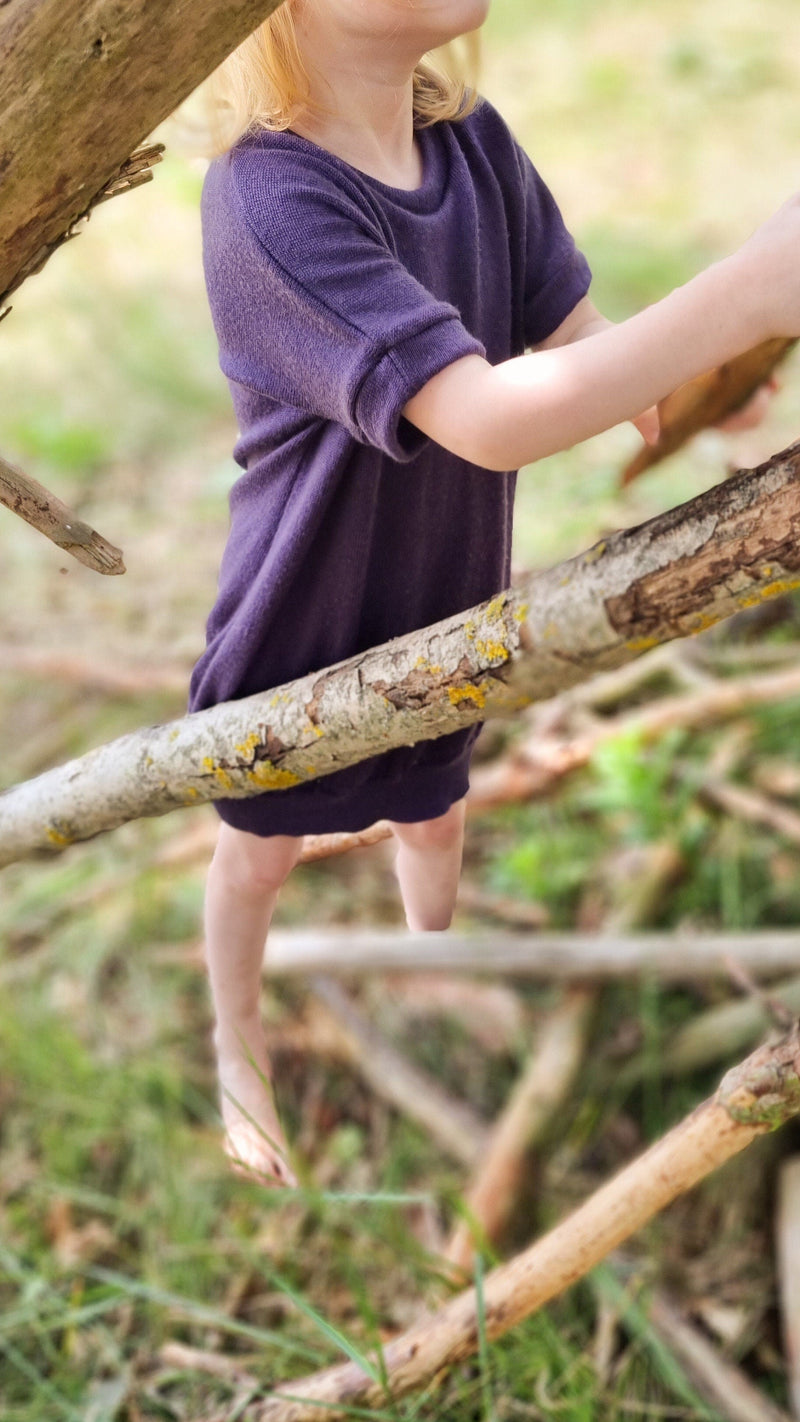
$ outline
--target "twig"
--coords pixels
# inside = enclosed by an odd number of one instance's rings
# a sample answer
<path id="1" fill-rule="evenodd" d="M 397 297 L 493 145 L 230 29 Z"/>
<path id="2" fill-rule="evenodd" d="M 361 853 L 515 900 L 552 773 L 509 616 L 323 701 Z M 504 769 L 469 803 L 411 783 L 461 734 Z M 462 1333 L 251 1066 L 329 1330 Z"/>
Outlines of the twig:
<path id="1" fill-rule="evenodd" d="M 190 670 L 168 665 L 160 667 L 155 659 L 139 666 L 61 652 L 51 649 L 6 645 L 2 648 L 2 674 L 14 673 L 95 689 L 114 695 L 140 695 L 156 692 L 183 694 L 187 692 Z"/>
<path id="2" fill-rule="evenodd" d="M 410 973 L 393 975 L 391 982 L 391 1002 L 393 1014 L 399 1012 L 402 1017 L 448 1017 L 458 1022 L 464 1031 L 487 1052 L 495 1055 L 514 1051 L 519 1046 L 524 1029 L 525 1015 L 518 995 L 508 986 L 452 975 Z M 386 981 L 374 980 L 374 997 L 386 997 Z"/>
<path id="3" fill-rule="evenodd" d="M 561 1006 L 544 1021 L 541 1035 L 531 1056 L 491 1134 L 485 1154 L 465 1195 L 467 1219 L 458 1223 L 447 1246 L 444 1256 L 458 1269 L 470 1273 L 476 1245 L 484 1239 L 493 1244 L 499 1240 L 519 1197 L 527 1151 L 543 1136 L 567 1097 L 583 1060 L 596 993 L 588 988 L 575 987 L 568 992 Z"/>
<path id="4" fill-rule="evenodd" d="M 259 1385 L 256 1378 L 246 1371 L 242 1358 L 199 1349 L 174 1341 L 169 1341 L 160 1347 L 157 1354 L 158 1361 L 165 1367 L 205 1372 L 211 1375 L 255 1387 Z"/>
<path id="5" fill-rule="evenodd" d="M 714 1007 L 699 1015 L 678 1031 L 665 1048 L 660 1063 L 662 1071 L 671 1075 L 678 1075 L 703 1068 L 747 1047 L 771 1026 L 771 1015 L 761 1002 L 748 999 Z M 796 1013 L 800 1013 L 800 976 L 771 986 L 770 997 Z M 626 1084 L 633 1079 L 633 1073 L 625 1073 Z"/>
<path id="6" fill-rule="evenodd" d="M 515 747 L 512 755 L 491 765 L 477 767 L 473 773 L 468 801 L 470 808 L 490 809 L 513 801 L 527 800 L 550 793 L 555 785 L 574 770 L 584 767 L 603 744 L 620 736 L 637 735 L 646 743 L 675 728 L 694 729 L 720 721 L 755 706 L 774 703 L 800 696 L 800 669 L 793 667 L 789 670 L 720 681 L 693 694 L 666 697 L 620 716 L 597 722 L 592 728 L 576 736 L 543 736 L 538 730 Z M 547 705 L 552 717 L 562 697 Z M 565 713 L 570 706 L 565 697 L 562 702 Z"/>
<path id="7" fill-rule="evenodd" d="M 800 1259 L 800 1156 L 795 1155 L 782 1162 L 779 1176 L 776 1227 L 776 1240 L 782 1325 L 786 1353 L 790 1398 L 794 1417 L 800 1418 L 800 1269 L 797 1264 Z"/>
<path id="8" fill-rule="evenodd" d="M 471 1167 L 485 1150 L 488 1137 L 487 1126 L 466 1103 L 456 1100 L 443 1091 L 436 1081 L 411 1063 L 386 1041 L 358 1010 L 350 999 L 337 984 L 324 978 L 315 978 L 311 983 L 311 989 L 334 1017 L 350 1050 L 351 1061 L 374 1091 L 414 1121 L 425 1127 L 440 1147 L 457 1160 Z"/>
<path id="9" fill-rule="evenodd" d="M 703 1398 L 732 1422 L 789 1422 L 788 1415 L 772 1403 L 754 1386 L 740 1369 L 722 1357 L 706 1337 L 686 1320 L 667 1296 L 657 1292 L 651 1299 L 648 1314 L 652 1326 L 685 1367 Z"/>
<path id="10" fill-rule="evenodd" d="M 700 776 L 698 780 L 698 794 L 732 816 L 748 822 L 765 826 L 796 845 L 800 843 L 800 814 L 752 789 L 727 780 Z M 695 778 L 691 767 L 684 767 L 682 773 L 689 779 Z"/>
<path id="11" fill-rule="evenodd" d="M 348 1408 L 383 1406 L 426 1384 L 478 1350 L 481 1335 L 494 1340 L 579 1279 L 659 1211 L 761 1135 L 800 1113 L 800 1035 L 796 1032 L 772 1048 L 762 1048 L 725 1076 L 716 1094 L 702 1104 L 664 1138 L 616 1176 L 542 1239 L 485 1278 L 480 1302 L 473 1288 L 460 1294 L 435 1314 L 427 1316 L 382 1349 L 383 1382 L 373 1380 L 356 1363 L 347 1363 L 283 1385 L 266 1400 L 253 1403 L 244 1414 L 247 1422 L 316 1422 L 323 1407 L 328 1418 L 341 1418 Z M 479 1329 L 479 1301 L 485 1328 Z"/>
<path id="12" fill-rule="evenodd" d="M 78 519 L 66 505 L 37 481 L 0 457 L 0 502 L 43 534 L 60 548 L 86 566 L 104 575 L 118 575 L 126 572 L 121 551 L 88 525 Z"/>
<path id="13" fill-rule="evenodd" d="M 514 927 L 533 929 L 545 927 L 550 920 L 550 914 L 546 906 L 538 902 L 489 893 L 466 879 L 462 879 L 458 891 L 457 907 L 477 916 L 492 918 Z"/>

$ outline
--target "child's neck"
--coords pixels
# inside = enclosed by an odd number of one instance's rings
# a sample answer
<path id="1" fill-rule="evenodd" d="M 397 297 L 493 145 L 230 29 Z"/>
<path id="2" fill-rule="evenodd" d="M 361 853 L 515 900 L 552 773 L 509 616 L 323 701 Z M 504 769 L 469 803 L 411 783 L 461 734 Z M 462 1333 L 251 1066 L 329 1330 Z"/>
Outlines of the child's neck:
<path id="1" fill-rule="evenodd" d="M 298 39 L 310 82 L 310 107 L 293 125 L 295 131 L 362 171 L 390 185 L 410 189 L 420 186 L 423 167 L 413 127 L 413 72 L 421 55 L 415 52 L 386 54 L 386 44 L 370 43 L 369 37 L 345 35 L 317 23 L 311 28 L 298 27 Z"/>

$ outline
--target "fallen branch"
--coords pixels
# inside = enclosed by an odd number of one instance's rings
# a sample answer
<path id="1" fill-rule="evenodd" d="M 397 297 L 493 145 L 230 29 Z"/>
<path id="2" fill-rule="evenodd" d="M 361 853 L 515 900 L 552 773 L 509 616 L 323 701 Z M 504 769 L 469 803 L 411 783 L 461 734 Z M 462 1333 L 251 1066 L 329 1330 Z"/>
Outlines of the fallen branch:
<path id="1" fill-rule="evenodd" d="M 46 536 L 61 549 L 89 568 L 106 575 L 118 575 L 126 572 L 121 551 L 88 525 L 78 519 L 66 505 L 37 481 L 0 457 L 0 502 Z"/>
<path id="2" fill-rule="evenodd" d="M 648 1310 L 649 1320 L 654 1329 L 684 1366 L 704 1399 L 723 1414 L 728 1422 L 789 1422 L 789 1417 L 757 1389 L 740 1369 L 725 1359 L 700 1331 L 689 1323 L 665 1295 L 658 1293 L 652 1297 Z"/>
<path id="3" fill-rule="evenodd" d="M 443 1091 L 435 1080 L 410 1062 L 384 1039 L 336 983 L 318 978 L 311 981 L 311 989 L 335 1020 L 352 1063 L 373 1090 L 410 1119 L 423 1126 L 442 1149 L 461 1163 L 472 1167 L 485 1149 L 488 1136 L 488 1127 L 465 1102 L 458 1101 Z"/>
<path id="4" fill-rule="evenodd" d="M 526 1156 L 547 1130 L 571 1089 L 585 1053 L 590 1020 L 597 996 L 592 989 L 576 987 L 570 990 L 558 1008 L 544 1021 L 538 1042 L 490 1136 L 473 1180 L 465 1193 L 466 1219 L 459 1221 L 446 1247 L 445 1258 L 459 1270 L 470 1273 L 475 1252 L 484 1240 L 496 1245 L 519 1199 Z"/>
<path id="5" fill-rule="evenodd" d="M 488 1340 L 500 1336 L 575 1282 L 659 1211 L 761 1135 L 800 1113 L 800 1034 L 796 1030 L 777 1045 L 760 1049 L 725 1076 L 717 1093 L 534 1245 L 485 1277 L 480 1302 L 474 1289 L 467 1290 L 383 1347 L 381 1363 L 387 1386 L 350 1362 L 283 1385 L 264 1401 L 253 1402 L 242 1414 L 246 1422 L 313 1422 L 324 1408 L 326 1417 L 338 1418 L 354 1407 L 380 1408 L 423 1386 L 479 1350 L 479 1303 Z"/>
<path id="6" fill-rule="evenodd" d="M 757 998 L 749 997 L 743 1000 L 725 1003 L 707 1010 L 687 1023 L 665 1046 L 660 1057 L 659 1069 L 669 1075 L 681 1075 L 709 1066 L 748 1047 L 774 1025 L 774 1017 L 768 1004 Z M 770 986 L 769 998 L 795 1014 L 800 1013 L 800 976 Z M 626 1085 L 634 1079 L 634 1071 L 624 1073 Z"/>
<path id="7" fill-rule="evenodd" d="M 713 777 L 701 776 L 697 778 L 698 794 L 731 816 L 752 824 L 765 826 L 792 843 L 800 845 L 800 814 L 787 807 L 748 787 Z M 692 778 L 692 772 L 690 767 L 687 775 Z"/>
<path id="8" fill-rule="evenodd" d="M 789 670 L 716 681 L 696 693 L 666 696 L 645 706 L 605 720 L 597 720 L 574 735 L 535 732 L 517 745 L 511 754 L 492 765 L 478 766 L 472 773 L 468 803 L 487 810 L 508 803 L 544 796 L 569 774 L 588 765 L 601 746 L 621 736 L 637 737 L 645 744 L 674 729 L 696 729 L 720 722 L 751 708 L 800 697 L 800 669 L 794 667 Z M 559 712 L 558 699 L 545 708 L 555 721 Z M 569 697 L 563 698 L 562 720 L 569 715 Z"/>
<path id="9" fill-rule="evenodd" d="M 789 1390 L 794 1418 L 800 1418 L 800 1270 L 797 1265 L 800 1258 L 800 1156 L 795 1155 L 784 1161 L 780 1167 L 776 1223 L 775 1229 L 779 1279 L 781 1319 L 787 1363 Z"/>
<path id="10" fill-rule="evenodd" d="M 643 1336 L 645 1329 L 663 1343 L 672 1357 L 681 1365 L 699 1397 L 731 1422 L 789 1422 L 788 1416 L 757 1389 L 741 1369 L 724 1357 L 707 1337 L 693 1325 L 667 1294 L 659 1289 L 651 1294 L 649 1301 L 629 1302 L 626 1315 L 625 1300 L 629 1298 L 626 1285 L 616 1278 L 616 1271 L 607 1265 L 593 1277 L 601 1301 L 605 1301 L 609 1283 L 613 1284 L 612 1298 L 615 1302 L 615 1314 L 634 1336 Z"/>
<path id="11" fill-rule="evenodd" d="M 634 658 L 658 643 L 689 634 L 800 583 L 800 444 L 753 471 L 746 471 L 667 514 L 606 539 L 589 552 L 502 593 L 481 606 L 269 692 L 223 704 L 172 723 L 131 734 L 6 793 L 0 800 L 0 866 L 43 849 L 60 849 L 136 818 L 220 798 L 244 798 L 268 791 L 277 791 L 362 761 L 378 751 L 414 744 L 514 711 Z"/>
<path id="12" fill-rule="evenodd" d="M 490 1056 L 517 1052 L 526 1029 L 526 1016 L 518 994 L 507 985 L 476 980 L 468 977 L 440 974 L 404 973 L 391 976 L 391 1014 L 403 1024 L 429 1018 L 445 1017 L 455 1022 Z M 372 979 L 369 984 L 369 1001 L 377 1004 L 386 999 L 387 987 L 385 979 Z"/>
<path id="13" fill-rule="evenodd" d="M 678 930 L 625 935 L 553 933 L 509 934 L 478 932 L 434 935 L 397 929 L 319 929 L 312 932 L 275 929 L 271 933 L 265 971 L 272 976 L 307 976 L 320 972 L 338 977 L 387 972 L 461 972 L 489 976 L 510 975 L 547 981 L 577 982 L 651 976 L 663 982 L 690 982 L 725 976 L 728 961 L 737 962 L 762 979 L 800 966 L 800 937 L 795 931 L 697 935 Z"/>
<path id="14" fill-rule="evenodd" d="M 60 686 L 70 685 L 101 691 L 113 696 L 135 696 L 152 694 L 179 695 L 185 700 L 190 671 L 171 664 L 160 666 L 155 656 L 145 664 L 127 663 L 111 659 L 68 653 L 51 648 L 24 646 L 6 643 L 3 648 L 0 669 L 3 675 L 16 674 L 58 682 Z"/>

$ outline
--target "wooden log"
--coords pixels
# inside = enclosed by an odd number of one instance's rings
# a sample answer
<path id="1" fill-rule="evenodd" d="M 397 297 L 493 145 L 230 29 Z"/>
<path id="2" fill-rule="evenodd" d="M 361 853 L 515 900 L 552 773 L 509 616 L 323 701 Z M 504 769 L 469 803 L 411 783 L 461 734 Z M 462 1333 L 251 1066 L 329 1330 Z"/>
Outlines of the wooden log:
<path id="1" fill-rule="evenodd" d="M 0 174 L 4 198 L 0 210 L 0 306 L 28 275 L 36 271 L 94 203 L 140 176 L 144 158 L 133 151 L 276 7 L 280 0 L 194 0 L 190 11 L 174 0 L 41 0 L 0 5 L 0 69 L 3 75 L 3 101 L 0 107 Z"/>
<path id="2" fill-rule="evenodd" d="M 531 578 L 474 609 L 271 691 L 223 704 L 172 723 L 131 734 L 6 793 L 0 800 L 0 866 L 42 850 L 58 850 L 134 819 L 220 798 L 241 798 L 283 789 L 354 764 L 384 750 L 434 738 L 518 709 L 636 657 L 657 643 L 693 633 L 738 610 L 800 584 L 800 443 L 753 471 L 747 471 L 667 514 L 602 541 L 586 554 Z"/>
<path id="3" fill-rule="evenodd" d="M 506 975 L 539 980 L 568 982 L 615 980 L 650 976 L 667 983 L 694 982 L 710 978 L 726 979 L 730 962 L 738 963 L 762 979 L 800 968 L 800 934 L 794 931 L 696 935 L 678 930 L 635 934 L 503 933 L 480 931 L 434 935 L 397 929 L 348 928 L 307 931 L 275 929 L 270 933 L 270 947 L 265 969 L 270 976 L 308 976 L 317 972 L 339 977 L 388 972 L 458 972 L 494 976 Z"/>
<path id="4" fill-rule="evenodd" d="M 283 1385 L 266 1399 L 252 1402 L 242 1413 L 245 1422 L 314 1422 L 323 1411 L 331 1420 L 345 1416 L 348 1409 L 383 1407 L 418 1389 L 478 1351 L 483 1333 L 490 1340 L 500 1336 L 578 1280 L 659 1211 L 761 1135 L 800 1113 L 800 1034 L 797 1029 L 773 1047 L 762 1048 L 725 1076 L 716 1093 L 540 1240 L 484 1278 L 480 1300 L 474 1288 L 465 1291 L 383 1347 L 381 1363 L 385 1384 L 376 1368 L 371 1378 L 353 1361 Z"/>

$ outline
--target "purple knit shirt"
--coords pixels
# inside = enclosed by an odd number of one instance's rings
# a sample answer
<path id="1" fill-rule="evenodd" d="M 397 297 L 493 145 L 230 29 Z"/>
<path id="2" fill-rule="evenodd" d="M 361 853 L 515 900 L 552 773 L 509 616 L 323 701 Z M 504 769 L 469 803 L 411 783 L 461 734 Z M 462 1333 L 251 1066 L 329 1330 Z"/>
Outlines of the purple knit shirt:
<path id="1" fill-rule="evenodd" d="M 549 191 L 495 109 L 483 99 L 468 118 L 419 129 L 424 178 L 416 191 L 391 188 L 291 132 L 250 132 L 208 167 L 201 200 L 204 269 L 210 306 L 240 432 L 232 455 L 243 471 L 230 493 L 231 528 L 220 571 L 218 597 L 207 623 L 207 647 L 192 673 L 190 711 L 267 689 L 475 605 L 509 585 L 515 471 L 490 472 L 444 451 L 402 417 L 402 408 L 436 372 L 469 353 L 479 353 L 494 365 L 547 338 L 587 292 L 591 278 Z M 360 830 L 382 817 L 407 822 L 437 817 L 466 793 L 476 726 L 441 738 L 386 752 L 326 777 L 249 799 L 215 801 L 220 816 L 233 826 L 260 835 Z"/>

